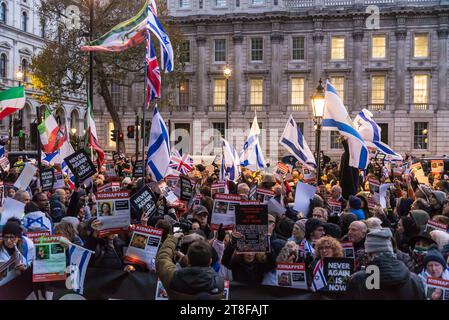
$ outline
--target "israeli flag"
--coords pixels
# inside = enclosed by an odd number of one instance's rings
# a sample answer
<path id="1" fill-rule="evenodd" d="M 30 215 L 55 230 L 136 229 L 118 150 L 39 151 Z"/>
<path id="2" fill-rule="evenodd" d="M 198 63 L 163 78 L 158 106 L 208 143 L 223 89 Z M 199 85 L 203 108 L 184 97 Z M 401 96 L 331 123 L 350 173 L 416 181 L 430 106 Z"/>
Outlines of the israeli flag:
<path id="1" fill-rule="evenodd" d="M 324 273 L 323 258 L 322 260 L 321 258 L 315 267 L 313 273 L 312 287 L 312 291 L 316 292 L 327 286 L 327 282 Z"/>
<path id="2" fill-rule="evenodd" d="M 283 133 L 279 141 L 279 143 L 283 146 L 299 161 L 308 168 L 312 169 L 316 166 L 316 162 L 314 156 L 309 147 L 298 125 L 291 114 L 286 125 Z"/>
<path id="3" fill-rule="evenodd" d="M 149 168 L 151 175 L 155 181 L 159 181 L 163 179 L 166 175 L 169 167 L 170 161 L 170 147 L 169 136 L 167 128 L 160 114 L 156 105 L 154 109 L 153 117 L 150 135 L 150 142 L 148 151 L 147 156 L 147 165 Z"/>
<path id="4" fill-rule="evenodd" d="M 240 168 L 240 161 L 239 156 L 237 152 L 229 143 L 229 142 L 222 138 L 223 145 L 222 148 L 222 154 L 221 179 L 219 180 L 224 181 L 226 177 L 230 180 L 235 181 L 239 178 L 241 173 Z"/>
<path id="5" fill-rule="evenodd" d="M 162 68 L 167 72 L 172 72 L 174 68 L 174 53 L 170 39 L 168 35 L 165 31 L 162 25 L 158 19 L 155 13 L 149 7 L 148 14 L 147 25 L 147 29 L 151 31 L 158 39 L 163 50 L 161 51 L 162 61 Z"/>
<path id="6" fill-rule="evenodd" d="M 354 125 L 356 126 L 357 130 L 361 136 L 365 141 L 368 147 L 376 148 L 376 149 L 390 157 L 401 161 L 403 160 L 402 156 L 395 152 L 386 144 L 381 141 L 381 129 L 378 125 L 373 119 L 373 115 L 368 109 L 363 109 L 356 117 L 354 120 Z"/>
<path id="7" fill-rule="evenodd" d="M 42 164 L 43 164 L 47 166 L 52 166 L 56 164 L 61 164 L 62 162 L 60 156 L 60 149 L 59 149 L 53 153 L 45 154 L 43 151 L 41 156 Z"/>
<path id="8" fill-rule="evenodd" d="M 0 144 L 0 158 L 4 156 L 5 154 L 5 150 L 4 146 L 1 146 Z"/>
<path id="9" fill-rule="evenodd" d="M 334 86 L 327 80 L 325 95 L 325 104 L 323 120 L 322 124 L 323 130 L 338 130 L 342 136 L 347 138 L 350 156 L 349 166 L 365 170 L 369 161 L 369 152 L 366 143 L 354 126 L 354 125 L 345 107 Z"/>
<path id="10" fill-rule="evenodd" d="M 250 132 L 249 136 L 242 149 L 240 153 L 240 157 L 241 165 L 247 168 L 252 171 L 257 171 L 262 169 L 266 167 L 266 164 L 259 141 L 259 136 L 261 132 L 259 126 L 258 127 L 257 115 L 255 115 Z"/>
<path id="11" fill-rule="evenodd" d="M 71 281 L 66 284 L 70 284 L 69 288 L 73 289 L 77 294 L 83 294 L 84 286 L 84 281 L 87 269 L 91 255 L 93 252 L 84 248 L 71 243 L 69 249 L 70 274 L 67 281 Z"/>

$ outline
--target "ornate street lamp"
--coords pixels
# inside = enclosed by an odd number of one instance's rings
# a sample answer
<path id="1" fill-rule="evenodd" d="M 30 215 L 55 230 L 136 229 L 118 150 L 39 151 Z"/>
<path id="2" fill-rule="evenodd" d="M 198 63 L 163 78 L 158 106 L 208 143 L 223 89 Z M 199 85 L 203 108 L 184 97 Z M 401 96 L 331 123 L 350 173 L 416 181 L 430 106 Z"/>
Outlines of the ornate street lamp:
<path id="1" fill-rule="evenodd" d="M 226 65 L 223 70 L 223 74 L 226 80 L 226 111 L 225 109 L 226 114 L 225 133 L 225 139 L 228 140 L 229 119 L 229 78 L 230 78 L 232 74 L 232 69 L 228 66 L 230 65 Z"/>
<path id="2" fill-rule="evenodd" d="M 313 111 L 315 125 L 316 131 L 316 149 L 315 147 L 316 152 L 317 172 L 317 185 L 319 186 L 321 183 L 321 161 L 320 156 L 321 150 L 321 131 L 322 121 L 324 113 L 325 101 L 325 93 L 321 78 L 320 78 L 318 86 L 315 93 L 311 98 L 312 107 Z"/>

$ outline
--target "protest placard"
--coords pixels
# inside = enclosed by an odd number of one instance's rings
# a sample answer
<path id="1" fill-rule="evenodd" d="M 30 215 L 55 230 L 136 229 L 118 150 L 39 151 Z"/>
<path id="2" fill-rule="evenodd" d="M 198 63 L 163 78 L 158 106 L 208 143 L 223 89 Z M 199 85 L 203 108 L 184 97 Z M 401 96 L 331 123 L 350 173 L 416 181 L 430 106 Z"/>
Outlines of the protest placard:
<path id="1" fill-rule="evenodd" d="M 137 160 L 133 167 L 133 177 L 142 177 L 144 174 L 144 169 L 143 160 L 139 160 L 138 162 Z"/>
<path id="2" fill-rule="evenodd" d="M 373 199 L 374 200 L 376 204 L 380 204 L 380 181 L 374 178 L 370 178 L 368 179 L 369 185 L 369 189 Z"/>
<path id="3" fill-rule="evenodd" d="M 411 164 L 410 167 L 415 177 L 418 181 L 419 183 L 427 185 L 429 182 L 428 183 L 428 178 L 425 174 L 423 169 L 422 166 L 421 162 L 416 162 L 418 163 Z"/>
<path id="4" fill-rule="evenodd" d="M 59 242 L 59 237 L 42 237 L 35 239 L 35 256 L 33 262 L 33 282 L 41 282 L 60 281 L 66 279 L 66 258 L 65 249 Z"/>
<path id="5" fill-rule="evenodd" d="M 138 264 L 146 267 L 150 270 L 155 270 L 155 259 L 161 240 L 163 230 L 145 226 L 139 225 L 135 225 L 133 228 L 134 231 L 131 238 L 130 243 L 126 251 L 125 258 L 124 256 L 125 261 L 134 264 Z"/>
<path id="6" fill-rule="evenodd" d="M 427 280 L 426 296 L 428 300 L 449 300 L 449 280 L 446 280 L 439 278 L 428 277 Z"/>
<path id="7" fill-rule="evenodd" d="M 15 272 L 16 262 L 17 260 L 14 255 L 9 259 L 10 260 L 0 263 L 0 287 L 6 284 L 17 277 L 18 277 L 19 274 Z"/>
<path id="8" fill-rule="evenodd" d="M 239 195 L 223 194 L 216 194 L 215 197 L 212 211 L 211 222 L 211 230 L 217 230 L 222 223 L 225 230 L 232 230 L 235 225 L 235 216 L 237 208 L 241 201 L 241 197 Z"/>
<path id="9" fill-rule="evenodd" d="M 335 292 L 342 292 L 346 291 L 346 287 L 350 277 L 354 271 L 354 258 L 323 258 L 324 270 L 324 275 L 326 279 L 327 284 L 324 291 Z"/>
<path id="10" fill-rule="evenodd" d="M 165 177 L 165 181 L 166 181 L 168 187 L 172 190 L 178 185 L 179 177 L 180 176 L 173 175 L 169 175 Z"/>
<path id="11" fill-rule="evenodd" d="M 290 287 L 294 288 L 307 290 L 308 288 L 306 278 L 306 272 L 305 263 L 278 263 L 277 265 L 276 272 L 277 286 L 286 287 Z"/>
<path id="12" fill-rule="evenodd" d="M 370 210 L 374 210 L 378 204 L 376 202 L 372 195 L 370 194 L 368 197 L 368 209 Z"/>
<path id="13" fill-rule="evenodd" d="M 174 192 L 166 185 L 161 189 L 161 190 L 165 198 L 169 205 L 176 205 L 179 201 L 179 199 Z"/>
<path id="14" fill-rule="evenodd" d="M 337 200 L 331 199 L 333 198 L 329 198 L 329 199 L 327 202 L 330 210 L 328 211 L 330 212 L 329 216 L 340 216 L 340 215 L 342 211 L 342 204 Z"/>
<path id="15" fill-rule="evenodd" d="M 428 220 L 425 231 L 427 233 L 429 233 L 434 230 L 438 230 L 446 232 L 448 231 L 448 227 L 446 224 L 431 220 Z"/>
<path id="16" fill-rule="evenodd" d="M 186 201 L 190 201 L 190 200 L 193 196 L 193 186 L 191 180 L 188 178 L 181 176 L 180 179 L 180 199 Z"/>
<path id="17" fill-rule="evenodd" d="M 431 170 L 432 174 L 442 174 L 444 171 L 444 160 L 431 160 Z"/>
<path id="18" fill-rule="evenodd" d="M 213 183 L 211 186 L 211 197 L 214 198 L 215 194 L 220 193 L 218 194 L 223 194 L 227 193 L 227 189 L 226 184 L 225 182 L 216 182 L 218 183 Z"/>
<path id="19" fill-rule="evenodd" d="M 54 183 L 53 188 L 56 189 L 64 188 L 65 187 L 64 176 L 62 172 L 60 171 L 55 171 L 54 174 Z"/>
<path id="20" fill-rule="evenodd" d="M 269 189 L 261 188 L 257 188 L 256 193 L 256 198 L 255 200 L 260 202 L 263 203 L 267 203 L 268 201 L 269 200 L 275 196 L 275 192 Z"/>
<path id="21" fill-rule="evenodd" d="M 107 159 L 105 167 L 106 166 L 105 176 L 108 180 L 109 179 L 117 178 L 117 174 L 115 168 L 115 164 L 113 160 L 108 160 Z"/>
<path id="22" fill-rule="evenodd" d="M 40 171 L 40 182 L 42 190 L 43 191 L 48 191 L 53 189 L 54 184 L 55 180 L 54 170 L 53 168 L 49 168 Z"/>
<path id="23" fill-rule="evenodd" d="M 295 198 L 295 202 L 293 208 L 293 209 L 306 215 L 308 214 L 310 206 L 310 199 L 312 199 L 316 192 L 316 187 L 305 183 L 299 182 L 298 183 L 296 187 Z"/>
<path id="24" fill-rule="evenodd" d="M 34 242 L 37 242 L 39 238 L 45 237 L 49 237 L 51 236 L 51 232 L 49 231 L 36 231 L 32 232 L 27 232 L 26 231 L 25 236 Z"/>
<path id="25" fill-rule="evenodd" d="M 391 183 L 387 183 L 385 184 L 381 184 L 379 188 L 380 194 L 379 193 L 380 199 L 380 206 L 385 209 L 389 208 L 388 207 L 387 205 L 389 199 L 386 197 L 388 196 L 387 192 L 392 185 L 393 187 L 393 184 Z"/>
<path id="26" fill-rule="evenodd" d="M 354 259 L 355 257 L 355 253 L 353 243 L 348 241 L 344 241 L 346 242 L 341 242 L 342 247 L 343 249 L 344 257 L 346 258 L 350 258 Z"/>
<path id="27" fill-rule="evenodd" d="M 33 165 L 30 163 L 26 163 L 20 175 L 14 184 L 14 187 L 20 190 L 26 190 L 28 187 L 34 176 L 37 171 L 37 167 Z"/>
<path id="28" fill-rule="evenodd" d="M 7 221 L 11 218 L 16 218 L 20 220 L 22 220 L 22 219 L 24 215 L 24 210 L 25 204 L 12 198 L 7 198 L 5 199 L 3 207 L 3 212 L 2 212 L 0 221 L 0 225 L 5 225 Z"/>
<path id="29" fill-rule="evenodd" d="M 146 185 L 138 191 L 130 198 L 130 202 L 132 206 L 137 212 L 142 213 L 147 213 L 150 217 L 157 211 L 156 205 L 156 201 L 157 201 L 156 197 L 148 185 Z"/>
<path id="30" fill-rule="evenodd" d="M 105 192 L 97 193 L 96 197 L 97 205 L 97 217 L 101 222 L 102 225 L 100 229 L 99 236 L 101 237 L 113 233 L 118 233 L 127 230 L 130 223 L 130 206 L 129 191 L 118 191 L 116 192 Z"/>
<path id="31" fill-rule="evenodd" d="M 286 208 L 279 202 L 273 197 L 269 199 L 267 203 L 268 207 L 268 212 L 275 214 L 278 216 L 282 216 L 286 212 Z"/>
<path id="32" fill-rule="evenodd" d="M 281 162 L 278 162 L 277 166 L 277 170 L 276 173 L 278 173 L 282 175 L 282 176 L 286 174 L 290 171 L 290 169 L 288 165 Z"/>
<path id="33" fill-rule="evenodd" d="M 10 163 L 7 157 L 0 157 L 0 169 L 1 169 L 0 171 L 6 171 L 6 172 L 8 171 L 10 167 Z"/>
<path id="34" fill-rule="evenodd" d="M 70 170 L 78 179 L 80 183 L 84 182 L 87 179 L 92 176 L 97 172 L 95 167 L 93 163 L 90 158 L 84 150 L 80 150 L 65 158 L 64 160 L 67 164 Z"/>
<path id="35" fill-rule="evenodd" d="M 101 186 L 97 187 L 97 193 L 100 192 L 101 192 L 120 191 L 121 187 L 119 182 L 112 182 L 105 184 Z"/>
<path id="36" fill-rule="evenodd" d="M 303 182 L 308 184 L 312 184 L 316 182 L 315 173 L 309 169 L 305 167 L 302 168 L 303 178 Z"/>
<path id="37" fill-rule="evenodd" d="M 236 231 L 242 234 L 243 237 L 238 240 L 237 245 L 237 252 L 266 252 L 267 248 L 268 220 L 268 208 L 266 204 L 256 205 L 242 205 L 244 204 L 238 206 L 236 213 Z"/>

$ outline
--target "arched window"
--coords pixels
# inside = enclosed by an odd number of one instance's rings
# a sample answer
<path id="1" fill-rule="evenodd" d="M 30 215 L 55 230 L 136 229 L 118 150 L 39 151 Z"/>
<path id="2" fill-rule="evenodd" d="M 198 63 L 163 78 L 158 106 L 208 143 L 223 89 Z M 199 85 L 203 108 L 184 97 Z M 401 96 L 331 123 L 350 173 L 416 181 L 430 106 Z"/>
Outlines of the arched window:
<path id="1" fill-rule="evenodd" d="M 28 82 L 28 61 L 25 59 L 23 59 L 21 64 L 22 68 L 23 76 L 23 80 L 24 82 Z"/>
<path id="2" fill-rule="evenodd" d="M 28 19 L 28 15 L 27 12 L 24 11 L 22 14 L 22 20 L 21 22 L 22 26 L 22 30 L 26 32 L 27 30 Z"/>
<path id="3" fill-rule="evenodd" d="M 0 57 L 0 77 L 5 78 L 7 77 L 7 57 L 5 53 L 2 53 Z"/>
<path id="4" fill-rule="evenodd" d="M 6 3 L 2 2 L 0 6 L 0 22 L 5 23 L 7 22 L 7 7 Z"/>

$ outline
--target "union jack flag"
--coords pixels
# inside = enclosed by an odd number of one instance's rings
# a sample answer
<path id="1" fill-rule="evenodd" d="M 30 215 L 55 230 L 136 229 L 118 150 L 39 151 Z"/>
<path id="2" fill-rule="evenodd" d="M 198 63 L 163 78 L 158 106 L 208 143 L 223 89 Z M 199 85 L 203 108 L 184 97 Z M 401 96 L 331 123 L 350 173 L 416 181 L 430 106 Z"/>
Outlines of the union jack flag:
<path id="1" fill-rule="evenodd" d="M 151 41 L 150 36 L 150 30 L 147 30 L 146 45 L 146 55 L 147 77 L 146 81 L 147 83 L 147 94 L 146 99 L 147 103 L 146 107 L 149 108 L 150 102 L 157 98 L 161 98 L 161 77 L 160 70 L 154 47 Z M 148 11 L 152 11 L 150 5 Z"/>
<path id="2" fill-rule="evenodd" d="M 193 170 L 194 166 L 194 162 L 192 157 L 186 153 L 187 154 L 183 154 L 179 152 L 175 149 L 172 156 L 171 155 L 170 163 L 169 167 L 179 172 L 184 175 L 187 175 L 187 173 Z"/>

